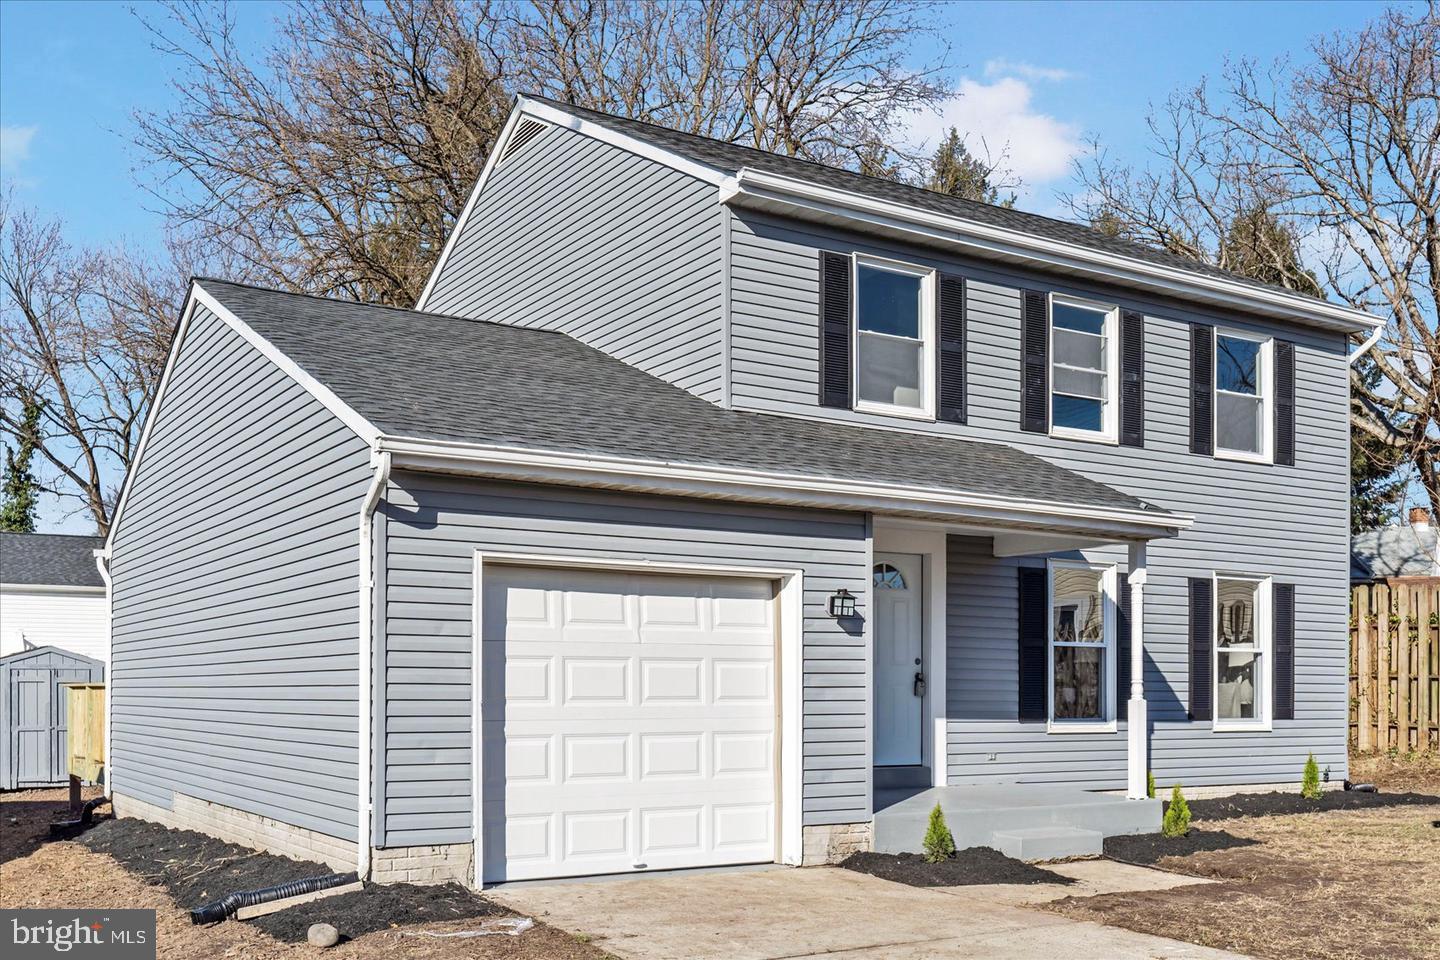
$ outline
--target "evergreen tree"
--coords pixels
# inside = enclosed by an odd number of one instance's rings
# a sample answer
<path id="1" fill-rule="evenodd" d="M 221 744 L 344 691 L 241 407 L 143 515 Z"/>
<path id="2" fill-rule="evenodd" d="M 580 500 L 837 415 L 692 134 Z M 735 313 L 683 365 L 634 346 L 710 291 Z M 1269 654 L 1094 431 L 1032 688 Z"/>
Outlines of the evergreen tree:
<path id="1" fill-rule="evenodd" d="M 930 190 L 951 196 L 1012 208 L 1017 200 L 1013 193 L 1001 200 L 1000 189 L 993 182 L 994 168 L 971 154 L 956 128 L 952 127 L 931 158 L 929 176 L 924 185 Z"/>
<path id="2" fill-rule="evenodd" d="M 1308 756 L 1303 772 L 1301 793 L 1304 798 L 1311 800 L 1316 800 L 1320 798 L 1322 791 L 1320 775 L 1317 762 L 1312 752 Z"/>
<path id="3" fill-rule="evenodd" d="M 33 533 L 35 529 L 35 515 L 40 486 L 30 468 L 36 447 L 37 433 L 41 411 L 41 403 L 30 397 L 23 406 L 21 427 L 18 438 L 18 451 L 5 445 L 5 469 L 3 485 L 0 489 L 0 531 L 26 533 Z"/>
<path id="4" fill-rule="evenodd" d="M 1177 837 L 1187 835 L 1191 820 L 1191 813 L 1183 794 L 1181 785 L 1177 783 L 1173 786 L 1171 799 L 1165 811 L 1162 824 L 1162 831 L 1165 837 Z"/>
<path id="5" fill-rule="evenodd" d="M 930 863 L 938 863 L 949 858 L 955 854 L 955 846 L 952 834 L 947 825 L 940 805 L 937 803 L 932 810 L 922 844 L 925 860 Z"/>

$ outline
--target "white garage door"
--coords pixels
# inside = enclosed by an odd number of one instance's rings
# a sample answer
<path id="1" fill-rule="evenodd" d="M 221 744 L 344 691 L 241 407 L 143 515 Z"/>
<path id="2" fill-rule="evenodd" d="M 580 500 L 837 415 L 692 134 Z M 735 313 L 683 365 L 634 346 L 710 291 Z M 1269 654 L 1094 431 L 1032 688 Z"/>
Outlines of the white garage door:
<path id="1" fill-rule="evenodd" d="M 775 858 L 776 804 L 775 587 L 768 581 L 487 565 L 484 575 L 484 879 L 498 881 L 769 861 Z"/>

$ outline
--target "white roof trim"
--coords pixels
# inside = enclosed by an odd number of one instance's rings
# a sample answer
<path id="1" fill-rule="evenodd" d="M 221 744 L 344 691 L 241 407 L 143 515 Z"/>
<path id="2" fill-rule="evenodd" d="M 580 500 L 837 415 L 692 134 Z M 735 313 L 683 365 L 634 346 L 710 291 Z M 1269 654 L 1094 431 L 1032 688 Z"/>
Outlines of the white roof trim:
<path id="1" fill-rule="evenodd" d="M 258 351 L 298 383 L 368 443 L 373 445 L 381 431 L 272 344 L 245 323 L 201 286 L 201 280 L 192 280 L 180 323 L 176 330 L 158 388 L 149 410 L 113 515 L 103 549 L 108 557 L 116 532 L 119 528 L 134 478 L 142 463 L 152 428 L 162 407 L 177 358 L 190 326 L 196 305 L 203 306 L 224 322 Z"/>
<path id="2" fill-rule="evenodd" d="M 11 594 L 59 594 L 103 596 L 105 592 L 105 586 L 53 584 L 33 584 L 0 582 L 0 592 Z"/>
<path id="3" fill-rule="evenodd" d="M 869 226 L 901 231 L 927 239 L 961 246 L 975 255 L 1022 260 L 1187 299 L 1230 306 L 1341 332 L 1371 331 L 1386 321 L 1360 310 L 1275 289 L 1268 289 L 1018 231 L 744 167 L 722 187 L 722 202 L 765 207 L 766 203 L 839 217 Z"/>
<path id="4" fill-rule="evenodd" d="M 791 210 L 808 210 L 845 220 L 853 226 L 896 230 L 924 240 L 960 246 L 973 255 L 1016 260 L 1216 306 L 1231 307 L 1338 332 L 1369 332 L 1384 326 L 1385 320 L 1360 310 L 1275 289 L 1268 289 L 1010 229 L 748 168 L 741 169 L 734 175 L 599 123 L 583 119 L 559 107 L 522 96 L 518 99 L 415 307 L 423 311 L 440 274 L 520 115 L 528 115 L 626 150 L 718 187 L 720 203 L 780 205 Z"/>
<path id="5" fill-rule="evenodd" d="M 629 490 L 661 494 L 744 500 L 835 509 L 937 516 L 1022 529 L 1080 531 L 1123 539 L 1146 539 L 1173 535 L 1193 525 L 1192 517 L 1168 513 L 1158 516 L 1143 510 L 1097 507 L 825 477 L 795 475 L 740 468 L 695 465 L 642 459 L 386 436 L 377 441 L 377 449 L 392 453 L 395 468 L 446 473 L 460 473 L 497 478 Z"/>

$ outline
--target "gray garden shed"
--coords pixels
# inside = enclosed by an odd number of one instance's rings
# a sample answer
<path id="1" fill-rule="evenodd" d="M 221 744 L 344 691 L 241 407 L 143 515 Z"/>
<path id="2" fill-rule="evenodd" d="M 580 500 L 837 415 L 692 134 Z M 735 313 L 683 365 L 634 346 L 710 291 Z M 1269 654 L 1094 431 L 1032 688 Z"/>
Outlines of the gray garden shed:
<path id="1" fill-rule="evenodd" d="M 101 683 L 105 678 L 105 665 L 100 661 L 48 645 L 0 658 L 0 720 L 5 725 L 0 740 L 0 789 L 32 788 L 61 785 L 68 782 L 66 762 L 67 746 L 66 703 L 63 684 L 78 682 Z"/>

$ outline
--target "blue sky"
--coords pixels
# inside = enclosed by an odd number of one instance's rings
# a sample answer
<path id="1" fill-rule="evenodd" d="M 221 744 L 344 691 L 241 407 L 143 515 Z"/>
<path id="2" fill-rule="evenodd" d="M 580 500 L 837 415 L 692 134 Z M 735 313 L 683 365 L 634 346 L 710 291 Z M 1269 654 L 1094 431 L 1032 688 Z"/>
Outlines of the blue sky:
<path id="1" fill-rule="evenodd" d="M 1040 212 L 1060 214 L 1057 195 L 1071 188 L 1070 162 L 1089 134 L 1099 136 L 1113 156 L 1144 163 L 1146 107 L 1218 70 L 1226 57 L 1303 57 L 1311 35 L 1355 28 L 1380 10 L 1375 3 L 955 3 L 935 3 L 926 13 L 950 43 L 951 79 L 963 93 L 940 117 L 917 120 L 916 137 L 931 136 L 952 122 L 994 150 L 1008 147 L 1010 163 L 1027 184 L 1020 206 Z M 110 244 L 123 239 L 142 249 L 158 242 L 160 223 L 153 200 L 136 188 L 132 171 L 139 159 L 129 145 L 133 112 L 163 108 L 174 100 L 167 59 L 152 49 L 150 36 L 137 15 L 163 20 L 164 9 L 145 3 L 2 0 L 0 15 L 0 177 L 15 188 L 17 201 L 64 220 L 73 243 Z M 241 45 L 262 45 L 281 6 L 266 0 L 249 0 L 237 6 Z M 42 518 L 53 530 L 60 516 L 48 505 Z M 84 517 L 64 523 L 65 530 L 84 532 Z"/>

